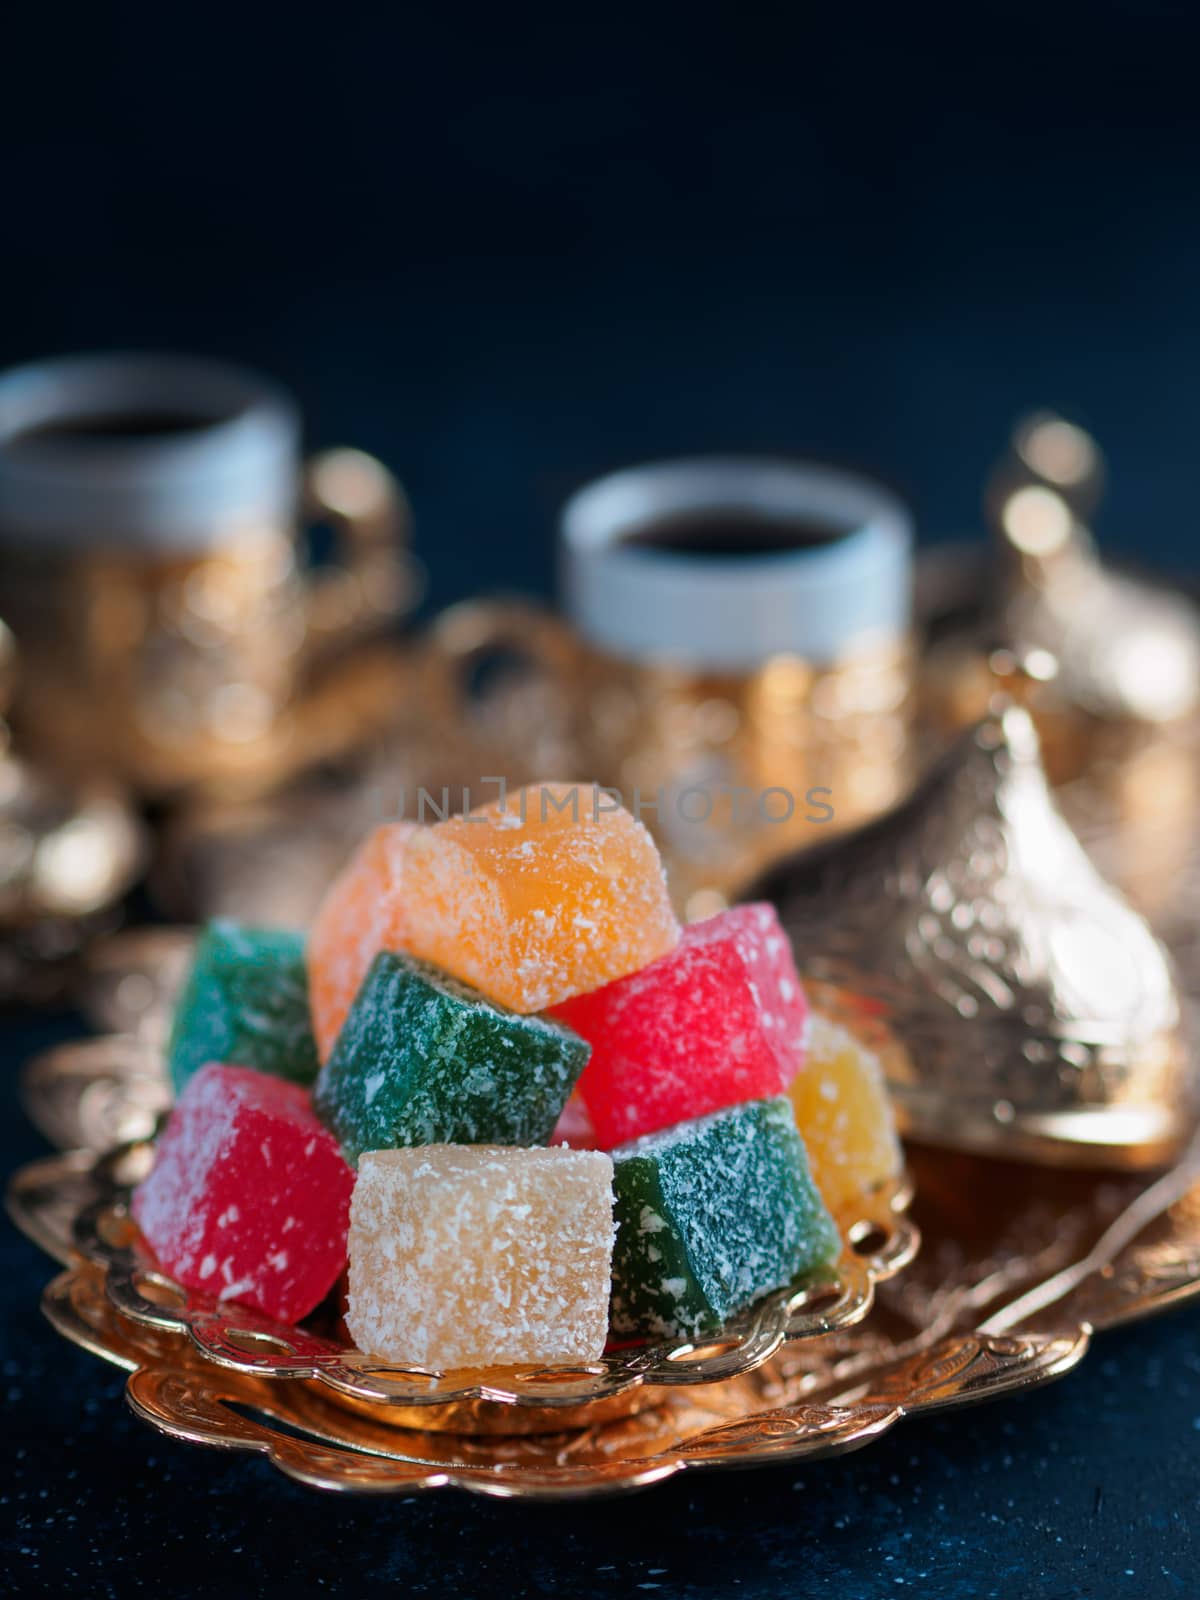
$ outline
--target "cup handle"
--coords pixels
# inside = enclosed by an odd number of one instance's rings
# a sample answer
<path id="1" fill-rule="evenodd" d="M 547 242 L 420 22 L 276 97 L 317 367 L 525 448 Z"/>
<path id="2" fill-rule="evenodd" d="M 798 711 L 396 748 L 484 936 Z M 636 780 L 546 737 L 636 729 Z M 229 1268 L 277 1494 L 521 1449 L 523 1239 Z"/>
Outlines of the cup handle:
<path id="1" fill-rule="evenodd" d="M 509 651 L 568 688 L 572 699 L 578 687 L 582 653 L 575 636 L 555 612 L 533 600 L 515 596 L 503 596 L 492 599 L 463 601 L 447 609 L 435 621 L 426 639 L 423 663 L 423 689 L 426 703 L 439 709 L 442 715 L 461 720 L 468 712 L 468 681 L 472 665 L 491 652 Z"/>
<path id="2" fill-rule="evenodd" d="M 316 454 L 305 466 L 303 485 L 305 518 L 325 522 L 333 529 L 337 542 L 335 563 L 313 569 L 307 576 L 307 626 L 305 655 L 320 654 L 377 630 L 418 603 L 424 584 L 424 572 L 409 547 L 412 523 L 411 506 L 400 482 L 375 458 L 354 448 L 336 448 Z"/>

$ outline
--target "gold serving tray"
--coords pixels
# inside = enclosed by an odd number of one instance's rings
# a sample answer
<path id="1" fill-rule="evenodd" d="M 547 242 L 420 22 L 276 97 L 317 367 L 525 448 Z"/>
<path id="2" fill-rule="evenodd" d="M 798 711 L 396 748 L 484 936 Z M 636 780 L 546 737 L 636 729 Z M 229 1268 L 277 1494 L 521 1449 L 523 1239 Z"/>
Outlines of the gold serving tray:
<path id="1" fill-rule="evenodd" d="M 460 1429 L 474 1425 L 476 1402 L 485 1404 L 484 1419 L 518 1428 L 556 1428 L 566 1412 L 576 1421 L 592 1421 L 594 1408 L 640 1389 L 718 1383 L 761 1367 L 785 1345 L 847 1329 L 866 1317 L 877 1285 L 906 1267 L 917 1253 L 920 1237 L 905 1214 L 912 1188 L 905 1178 L 877 1187 L 841 1222 L 845 1245 L 838 1263 L 763 1298 L 704 1341 L 616 1347 L 596 1362 L 575 1366 L 513 1366 L 443 1372 L 387 1362 L 359 1351 L 346 1339 L 335 1309 L 328 1305 L 299 1327 L 275 1321 L 250 1308 L 184 1288 L 162 1272 L 128 1213 L 129 1189 L 148 1173 L 153 1163 L 153 1143 L 140 1139 L 70 1171 L 72 1199 L 59 1203 L 66 1170 L 41 1163 L 17 1175 L 9 1198 L 16 1222 L 53 1253 L 100 1271 L 107 1300 L 120 1317 L 141 1328 L 187 1336 L 197 1356 L 248 1377 L 281 1380 L 311 1379 L 349 1401 L 375 1409 L 379 1417 L 431 1428 Z"/>
<path id="2" fill-rule="evenodd" d="M 788 1343 L 738 1375 L 663 1384 L 645 1379 L 590 1402 L 590 1412 L 564 1393 L 552 1418 L 544 1402 L 523 1408 L 485 1384 L 450 1401 L 440 1393 L 443 1429 L 412 1425 L 439 1410 L 406 1394 L 380 1404 L 316 1377 L 267 1375 L 244 1352 L 224 1363 L 203 1350 L 169 1290 L 158 1305 L 152 1277 L 140 1283 L 154 1314 L 126 1315 L 111 1264 L 129 1254 L 130 1235 L 120 1213 L 118 1179 L 134 1177 L 140 1144 L 121 1160 L 78 1149 L 26 1167 L 11 1183 L 8 1206 L 19 1226 L 67 1268 L 46 1289 L 43 1310 L 63 1336 L 129 1371 L 127 1398 L 134 1411 L 166 1434 L 198 1444 L 259 1452 L 295 1479 L 319 1488 L 393 1494 L 451 1485 L 501 1497 L 576 1498 L 650 1486 L 686 1469 L 814 1458 L 866 1445 L 905 1416 L 1032 1388 L 1070 1370 L 1085 1356 L 1095 1331 L 1153 1313 L 1200 1293 L 1200 1148 L 1159 1177 L 1049 1170 L 911 1146 L 912 1223 L 923 1235 L 922 1252 L 903 1272 L 875 1283 L 871 1315 L 853 1325 Z M 97 1134 L 146 1116 L 144 1054 L 93 1051 L 91 1081 L 76 1057 L 68 1075 L 36 1063 L 27 1082 L 27 1102 L 53 1089 L 60 1127 L 69 1128 L 64 1077 L 72 1079 L 77 1105 L 104 1108 Z M 130 1075 L 122 1107 L 121 1061 Z"/>
<path id="3" fill-rule="evenodd" d="M 62 1335 L 130 1372 L 126 1395 L 133 1410 L 165 1434 L 194 1443 L 261 1453 L 283 1472 L 317 1488 L 385 1493 L 454 1486 L 500 1497 L 577 1498 L 650 1486 L 686 1469 L 808 1459 L 865 1446 L 905 1416 L 1032 1388 L 1072 1369 L 1085 1355 L 1095 1331 L 1165 1308 L 1200 1293 L 1200 1155 L 1196 1151 L 1157 1181 L 1029 1168 L 914 1149 L 915 1213 L 926 1247 L 906 1273 L 880 1285 L 872 1317 L 852 1329 L 787 1346 L 752 1371 L 722 1381 L 641 1389 L 652 1402 L 635 1413 L 554 1432 L 488 1434 L 497 1402 L 469 1399 L 471 1434 L 395 1426 L 387 1407 L 353 1404 L 318 1380 L 269 1377 L 206 1357 L 187 1334 L 121 1314 L 106 1286 L 106 1268 L 79 1256 L 72 1243 L 76 1222 L 96 1203 L 96 1158 L 83 1151 L 54 1156 L 17 1174 L 9 1206 L 19 1226 L 68 1266 L 46 1289 L 43 1310 Z"/>

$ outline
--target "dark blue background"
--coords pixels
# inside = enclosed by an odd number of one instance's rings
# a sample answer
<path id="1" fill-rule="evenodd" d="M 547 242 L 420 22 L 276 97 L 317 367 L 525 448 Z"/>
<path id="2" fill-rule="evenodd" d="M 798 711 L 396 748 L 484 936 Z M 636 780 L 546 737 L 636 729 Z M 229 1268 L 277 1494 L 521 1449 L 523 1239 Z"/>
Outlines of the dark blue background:
<path id="1" fill-rule="evenodd" d="M 606 8 L 87 6 L 76 3 L 11 10 L 0 37 L 7 79 L 0 109 L 0 363 L 78 347 L 167 346 L 229 355 L 273 371 L 300 393 L 315 444 L 352 441 L 380 453 L 409 483 L 438 604 L 481 586 L 548 588 L 553 510 L 566 490 L 596 469 L 665 451 L 741 447 L 811 450 L 868 465 L 907 489 L 930 538 L 974 529 L 981 479 L 1016 411 L 1049 402 L 1093 425 L 1111 455 L 1114 482 L 1101 527 L 1111 547 L 1194 569 L 1200 396 L 1200 111 L 1194 7 L 1154 3 L 923 8 L 725 6 L 660 12 Z M 1109 1337 L 1062 1387 L 989 1410 L 905 1426 L 863 1455 L 810 1468 L 696 1478 L 627 1503 L 535 1510 L 442 1497 L 398 1504 L 315 1500 L 253 1463 L 174 1447 L 123 1415 L 119 1377 L 55 1342 L 34 1308 L 49 1265 L 5 1231 L 5 1365 L 13 1479 L 0 1496 L 12 1589 L 90 1595 L 363 1593 L 403 1584 L 410 1593 L 663 1595 L 1150 1595 L 1195 1593 L 1200 1389 L 1194 1314 Z M 33 1040 L 13 1023 L 4 1035 L 4 1166 L 40 1148 L 15 1109 L 12 1071 Z"/>
<path id="2" fill-rule="evenodd" d="M 974 527 L 981 479 L 1016 412 L 1034 403 L 1068 408 L 1094 427 L 1114 459 L 1106 531 L 1114 545 L 1188 560 L 1194 539 L 1200 402 L 1198 14 L 1185 0 L 916 7 L 757 5 L 673 9 L 426 7 L 65 4 L 11 8 L 4 31 L 0 362 L 89 346 L 156 345 L 222 353 L 267 367 L 299 390 L 316 443 L 353 441 L 380 453 L 411 485 L 439 602 L 481 585 L 546 584 L 553 510 L 566 486 L 605 466 L 670 450 L 770 446 L 859 459 L 911 491 L 924 532 L 940 537 Z"/>

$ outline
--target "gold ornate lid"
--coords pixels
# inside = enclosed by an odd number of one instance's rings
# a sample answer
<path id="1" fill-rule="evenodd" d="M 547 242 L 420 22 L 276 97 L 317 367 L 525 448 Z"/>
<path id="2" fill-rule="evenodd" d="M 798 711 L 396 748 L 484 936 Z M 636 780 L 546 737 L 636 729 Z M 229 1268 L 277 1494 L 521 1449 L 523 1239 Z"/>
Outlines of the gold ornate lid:
<path id="1" fill-rule="evenodd" d="M 1050 412 L 1023 418 L 1014 430 L 1008 453 L 992 475 L 985 498 L 989 519 L 1005 561 L 1008 582 L 996 633 L 1021 657 L 1035 650 L 1048 651 L 1057 659 L 1057 695 L 1077 710 L 1102 720 L 1154 725 L 1173 722 L 1200 709 L 1200 614 L 1190 599 L 1176 589 L 1119 571 L 1102 562 L 1088 524 L 1101 496 L 1105 473 L 1099 446 L 1084 429 Z"/>
<path id="2" fill-rule="evenodd" d="M 1156 1165 L 1181 1145 L 1196 1116 L 1196 1074 L 1185 1043 L 1182 1005 L 1167 955 L 1143 920 L 1098 873 L 1051 798 L 1031 718 L 1011 705 L 984 719 L 957 743 L 902 806 L 877 821 L 773 868 L 748 893 L 777 903 L 807 979 L 850 989 L 888 1021 L 907 1047 L 906 1057 L 893 1057 L 890 1086 L 908 1130 L 939 1144 L 1022 1154 L 1054 1164 Z"/>

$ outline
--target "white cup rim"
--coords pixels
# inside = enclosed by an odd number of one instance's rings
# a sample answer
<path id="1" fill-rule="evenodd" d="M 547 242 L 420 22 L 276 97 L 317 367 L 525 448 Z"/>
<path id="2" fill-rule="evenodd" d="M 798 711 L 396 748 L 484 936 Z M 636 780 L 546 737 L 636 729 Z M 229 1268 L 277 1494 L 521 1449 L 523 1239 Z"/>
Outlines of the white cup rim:
<path id="1" fill-rule="evenodd" d="M 200 357 L 159 353 L 107 352 L 35 362 L 0 373 L 0 544 L 46 550 L 116 543 L 128 549 L 200 550 L 292 518 L 298 486 L 300 426 L 297 409 L 285 390 L 248 369 Z M 175 432 L 99 439 L 38 432 L 52 424 L 98 422 L 141 410 L 195 414 L 196 423 Z"/>
<path id="2" fill-rule="evenodd" d="M 668 661 L 698 669 L 743 672 L 783 653 L 822 663 L 836 660 L 862 639 L 904 634 L 910 623 L 911 518 L 901 499 L 869 478 L 820 463 L 772 456 L 714 456 L 663 460 L 615 472 L 584 486 L 566 502 L 561 515 L 562 586 L 568 611 L 584 635 L 603 650 L 641 661 Z M 627 541 L 629 532 L 658 518 L 694 510 L 746 511 L 782 520 L 803 515 L 842 531 L 829 542 L 743 556 L 651 549 Z"/>

